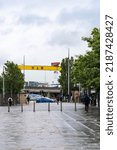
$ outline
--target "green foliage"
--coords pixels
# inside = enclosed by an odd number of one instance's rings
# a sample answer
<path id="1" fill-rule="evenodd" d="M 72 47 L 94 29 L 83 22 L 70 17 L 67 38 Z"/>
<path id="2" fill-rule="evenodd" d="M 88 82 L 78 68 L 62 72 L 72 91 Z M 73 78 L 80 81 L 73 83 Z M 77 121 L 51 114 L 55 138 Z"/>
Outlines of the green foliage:
<path id="1" fill-rule="evenodd" d="M 91 36 L 89 37 L 83 37 L 82 40 L 86 41 L 88 44 L 88 48 L 89 46 L 92 50 L 100 52 L 100 30 L 98 28 L 94 28 L 91 33 Z"/>
<path id="2" fill-rule="evenodd" d="M 70 88 L 74 87 L 73 86 L 73 79 L 72 81 L 73 77 L 72 69 L 74 60 L 72 56 L 71 59 L 65 58 L 62 60 L 61 65 L 61 69 L 62 67 L 61 71 L 61 75 L 58 80 L 61 86 L 62 86 L 63 92 L 65 95 L 68 94 L 68 60 L 69 62 L 69 70 L 70 84 Z"/>
<path id="3" fill-rule="evenodd" d="M 0 93 L 2 92 L 3 84 L 3 80 L 1 75 L 0 77 Z"/>
<path id="4" fill-rule="evenodd" d="M 84 55 L 80 55 L 75 61 L 73 69 L 74 79 L 75 83 L 79 83 L 80 82 L 82 86 L 82 87 L 87 88 L 91 88 L 91 87 L 97 90 L 101 89 L 100 88 L 100 33 L 99 29 L 95 28 L 94 28 L 91 34 L 91 37 L 83 37 L 82 39 L 88 43 L 88 47 L 92 48 L 91 49 L 91 51 L 89 51 Z"/>
<path id="5" fill-rule="evenodd" d="M 71 83 L 70 87 L 74 87 L 73 86 L 75 83 L 77 85 L 79 82 L 83 88 L 88 88 L 88 89 L 92 88 L 98 91 L 99 91 L 100 87 L 100 30 L 96 28 L 94 28 L 91 33 L 91 36 L 89 37 L 83 37 L 82 40 L 86 41 L 88 44 L 89 49 L 90 47 L 90 51 L 89 51 L 84 55 L 76 56 L 78 57 L 74 60 L 76 61 L 71 61 L 72 62 L 70 68 L 70 83 Z M 66 58 L 62 60 L 61 66 L 62 70 L 61 71 L 61 75 L 59 79 L 59 81 L 62 87 L 64 92 L 67 93 L 68 79 L 68 58 Z M 73 58 L 71 59 L 73 60 Z"/>
<path id="6" fill-rule="evenodd" d="M 24 76 L 21 72 L 21 71 L 18 67 L 18 65 L 13 63 L 13 62 L 8 61 L 6 62 L 4 67 L 5 67 L 4 75 L 5 83 L 5 91 L 7 92 L 11 92 L 9 93 L 15 94 L 19 93 L 22 88 L 23 88 L 24 82 Z"/>

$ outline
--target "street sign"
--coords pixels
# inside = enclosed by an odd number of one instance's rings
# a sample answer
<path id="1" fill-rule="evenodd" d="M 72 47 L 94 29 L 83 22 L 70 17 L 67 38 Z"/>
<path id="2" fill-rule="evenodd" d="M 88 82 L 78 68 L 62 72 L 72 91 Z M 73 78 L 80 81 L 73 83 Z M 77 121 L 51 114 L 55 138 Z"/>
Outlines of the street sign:
<path id="1" fill-rule="evenodd" d="M 61 67 L 59 66 L 40 66 L 32 65 L 34 66 L 26 65 L 18 65 L 18 68 L 21 70 L 42 70 L 55 71 L 60 71 L 61 69 Z"/>

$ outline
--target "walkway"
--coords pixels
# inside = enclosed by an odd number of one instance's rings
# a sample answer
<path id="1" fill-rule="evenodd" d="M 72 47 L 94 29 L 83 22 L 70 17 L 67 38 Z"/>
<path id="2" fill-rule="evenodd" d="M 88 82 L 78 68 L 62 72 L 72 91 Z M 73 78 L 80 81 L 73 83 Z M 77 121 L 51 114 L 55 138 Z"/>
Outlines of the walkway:
<path id="1" fill-rule="evenodd" d="M 12 106 L 9 113 L 7 107 L 0 107 L 0 150 L 99 150 L 100 134 L 99 116 L 99 112 L 97 108 L 94 107 L 90 108 L 89 112 L 87 114 L 84 110 L 84 105 L 80 104 L 77 104 L 77 111 L 74 111 L 74 104 L 72 103 L 63 103 L 63 110 L 61 113 L 60 108 L 60 104 L 58 105 L 55 103 L 51 104 L 50 108 L 51 112 L 48 112 L 48 105 L 46 104 L 36 104 L 36 110 L 37 111 L 33 112 L 33 103 L 28 104 L 30 105 L 25 105 L 22 113 L 21 110 L 20 106 Z"/>

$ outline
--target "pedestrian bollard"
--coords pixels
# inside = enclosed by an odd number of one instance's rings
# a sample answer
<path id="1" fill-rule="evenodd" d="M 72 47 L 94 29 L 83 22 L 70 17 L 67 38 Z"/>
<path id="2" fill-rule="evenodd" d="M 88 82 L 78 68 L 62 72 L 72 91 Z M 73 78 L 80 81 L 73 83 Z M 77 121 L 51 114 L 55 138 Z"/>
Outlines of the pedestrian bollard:
<path id="1" fill-rule="evenodd" d="M 9 101 L 8 102 L 8 112 L 10 112 L 10 108 Z"/>
<path id="2" fill-rule="evenodd" d="M 23 112 L 23 103 L 21 103 L 21 112 Z"/>
<path id="3" fill-rule="evenodd" d="M 76 99 L 75 102 L 75 112 L 77 110 L 76 105 Z"/>
<path id="4" fill-rule="evenodd" d="M 33 112 L 35 112 L 35 102 L 33 102 Z"/>
<path id="5" fill-rule="evenodd" d="M 60 111 L 62 111 L 62 101 L 60 101 Z"/>
<path id="6" fill-rule="evenodd" d="M 50 111 L 50 103 L 48 103 L 48 111 Z"/>

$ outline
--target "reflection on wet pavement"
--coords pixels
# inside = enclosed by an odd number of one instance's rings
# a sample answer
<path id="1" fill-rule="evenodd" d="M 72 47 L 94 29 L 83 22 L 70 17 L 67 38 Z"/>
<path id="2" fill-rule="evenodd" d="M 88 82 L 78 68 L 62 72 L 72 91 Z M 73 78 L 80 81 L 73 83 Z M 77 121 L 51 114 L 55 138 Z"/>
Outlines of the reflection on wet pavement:
<path id="1" fill-rule="evenodd" d="M 87 114 L 84 110 L 84 105 L 80 104 L 77 104 L 77 110 L 75 113 L 74 108 L 74 104 L 70 103 L 66 104 L 64 102 L 63 106 L 63 110 L 61 113 L 59 106 L 55 104 L 51 104 L 51 110 L 49 113 L 47 109 L 47 104 L 36 104 L 36 110 L 34 113 L 32 109 L 32 104 L 26 105 L 24 106 L 24 110 L 25 111 L 21 112 L 20 106 L 12 106 L 10 111 L 8 114 L 7 110 L 7 107 L 0 107 L 0 150 L 99 150 L 100 144 L 100 132 L 99 113 L 98 109 L 93 107 L 91 108 Z"/>

